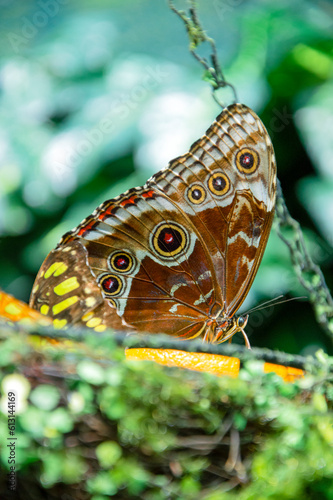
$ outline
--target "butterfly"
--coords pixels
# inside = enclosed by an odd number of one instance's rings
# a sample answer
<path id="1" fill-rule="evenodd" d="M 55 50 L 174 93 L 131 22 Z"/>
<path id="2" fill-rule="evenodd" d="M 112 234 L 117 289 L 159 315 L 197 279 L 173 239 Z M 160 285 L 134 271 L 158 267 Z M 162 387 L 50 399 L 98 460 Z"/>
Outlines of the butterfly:
<path id="1" fill-rule="evenodd" d="M 184 339 L 200 337 L 209 342 L 219 343 L 231 338 L 237 331 L 241 331 L 249 348 L 249 343 L 244 330 L 248 317 L 235 315 L 248 293 L 262 258 L 271 228 L 274 211 L 276 191 L 276 165 L 273 147 L 268 133 L 258 116 L 249 108 L 241 104 L 233 104 L 223 110 L 203 136 L 191 146 L 187 153 L 172 160 L 167 167 L 151 177 L 144 186 L 131 189 L 113 199 L 104 202 L 75 228 L 64 235 L 58 245 L 46 258 L 37 275 L 30 300 L 31 307 L 52 318 L 54 327 L 84 326 L 100 333 L 108 327 L 129 332 L 164 333 Z"/>

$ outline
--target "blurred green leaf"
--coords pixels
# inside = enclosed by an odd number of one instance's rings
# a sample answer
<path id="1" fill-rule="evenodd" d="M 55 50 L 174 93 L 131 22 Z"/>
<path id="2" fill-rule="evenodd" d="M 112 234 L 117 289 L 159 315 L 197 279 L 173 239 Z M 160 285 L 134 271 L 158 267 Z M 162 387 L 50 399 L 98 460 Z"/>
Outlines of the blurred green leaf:
<path id="1" fill-rule="evenodd" d="M 31 394 L 30 398 L 33 404 L 39 408 L 45 410 L 50 410 L 54 409 L 57 405 L 59 401 L 60 397 L 60 393 L 58 389 L 50 385 L 41 385 L 34 389 Z"/>
<path id="2" fill-rule="evenodd" d="M 105 441 L 96 447 L 96 454 L 99 462 L 103 468 L 107 468 L 111 467 L 118 461 L 122 454 L 121 448 L 116 442 L 110 441 Z"/>
<path id="3" fill-rule="evenodd" d="M 96 363 L 88 361 L 81 361 L 77 367 L 77 372 L 83 380 L 89 381 L 95 385 L 101 385 L 104 381 L 105 378 L 103 369 Z"/>

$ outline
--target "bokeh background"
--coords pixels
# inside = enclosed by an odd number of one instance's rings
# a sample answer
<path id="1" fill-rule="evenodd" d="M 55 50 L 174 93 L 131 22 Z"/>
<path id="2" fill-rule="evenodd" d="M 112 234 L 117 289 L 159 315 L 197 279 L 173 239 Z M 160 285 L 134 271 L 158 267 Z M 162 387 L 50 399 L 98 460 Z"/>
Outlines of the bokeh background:
<path id="1" fill-rule="evenodd" d="M 188 39 L 182 23 L 168 8 L 166 1 L 139 0 L 79 0 L 0 0 L 0 278 L 0 288 L 28 302 L 34 278 L 45 256 L 57 243 L 63 233 L 75 226 L 99 204 L 131 187 L 141 184 L 174 157 L 184 153 L 193 141 L 199 138 L 220 111 L 210 94 L 209 86 L 202 78 L 202 70 L 188 52 Z M 209 34 L 215 39 L 225 75 L 236 87 L 240 101 L 252 107 L 262 118 L 272 138 L 276 152 L 279 176 L 290 212 L 302 225 L 310 253 L 323 270 L 329 286 L 332 290 L 333 236 L 333 7 L 332 1 L 288 0 L 213 0 L 199 3 L 199 15 Z M 321 346 L 330 351 L 329 342 L 316 322 L 311 306 L 304 299 L 264 309 L 252 314 L 247 330 L 252 344 L 294 352 L 309 353 Z M 287 250 L 273 228 L 264 259 L 245 305 L 246 309 L 283 293 L 288 297 L 305 295 L 294 274 Z M 231 102 L 231 94 L 220 94 L 227 104 Z M 176 7 L 187 8 L 186 2 L 177 2 Z"/>

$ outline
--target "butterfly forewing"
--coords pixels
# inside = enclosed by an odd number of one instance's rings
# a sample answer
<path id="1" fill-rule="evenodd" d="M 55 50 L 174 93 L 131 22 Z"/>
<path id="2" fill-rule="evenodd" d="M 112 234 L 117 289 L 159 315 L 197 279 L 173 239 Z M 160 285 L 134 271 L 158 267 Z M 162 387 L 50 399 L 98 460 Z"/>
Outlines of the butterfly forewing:
<path id="1" fill-rule="evenodd" d="M 273 150 L 268 134 L 260 120 L 248 107 L 236 104 L 224 110 L 200 140 L 193 144 L 188 153 L 170 162 L 167 168 L 156 174 L 142 188 L 134 188 L 114 199 L 102 204 L 76 228 L 64 236 L 57 248 L 46 259 L 37 277 L 30 303 L 33 307 L 53 317 L 56 325 L 82 324 L 100 331 L 107 326 L 119 329 L 143 331 L 154 333 L 162 332 L 187 338 L 205 334 L 206 326 L 218 317 L 229 318 L 237 311 L 249 290 L 264 251 L 272 222 L 275 198 L 275 163 Z M 66 269 L 62 274 L 50 271 L 63 263 Z"/>

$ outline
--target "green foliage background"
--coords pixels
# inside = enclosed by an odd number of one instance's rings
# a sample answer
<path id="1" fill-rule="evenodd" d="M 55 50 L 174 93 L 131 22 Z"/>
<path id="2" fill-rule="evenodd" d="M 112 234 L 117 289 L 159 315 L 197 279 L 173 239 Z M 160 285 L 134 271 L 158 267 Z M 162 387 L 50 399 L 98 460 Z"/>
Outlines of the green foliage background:
<path id="1" fill-rule="evenodd" d="M 0 287 L 27 302 L 36 272 L 47 254 L 56 244 L 63 233 L 75 226 L 100 203 L 135 185 L 139 185 L 174 157 L 185 152 L 192 142 L 202 134 L 220 110 L 211 98 L 207 83 L 201 80 L 201 69 L 187 51 L 187 37 L 183 26 L 163 1 L 83 1 L 55 0 L 40 2 L 3 0 L 1 4 L 0 93 L 0 230 L 1 234 L 0 263 Z M 291 213 L 302 223 L 313 258 L 323 267 L 328 284 L 332 286 L 332 206 L 333 183 L 332 150 L 333 68 L 332 45 L 332 3 L 300 0 L 273 2 L 266 0 L 214 0 L 199 3 L 199 14 L 205 27 L 216 42 L 226 76 L 237 88 L 239 99 L 260 114 L 272 137 L 276 151 L 279 175 Z M 311 353 L 319 347 L 329 348 L 307 302 L 298 301 L 253 313 L 247 332 L 253 344 L 279 348 L 289 352 Z M 245 306 L 249 307 L 282 293 L 299 296 L 304 294 L 293 273 L 287 251 L 273 230 L 264 260 Z M 231 97 L 228 93 L 223 95 L 227 104 Z"/>

